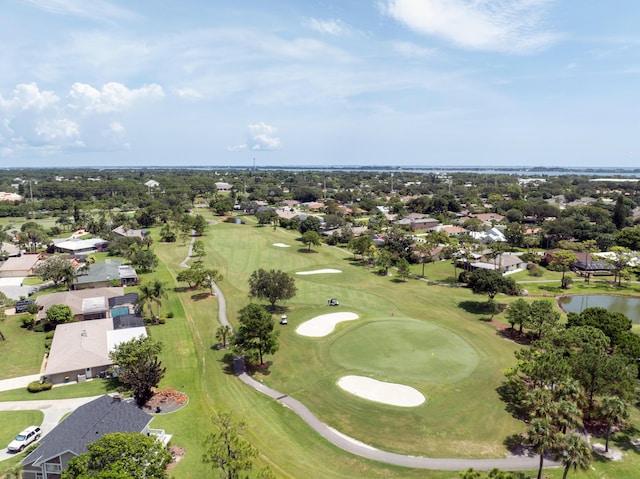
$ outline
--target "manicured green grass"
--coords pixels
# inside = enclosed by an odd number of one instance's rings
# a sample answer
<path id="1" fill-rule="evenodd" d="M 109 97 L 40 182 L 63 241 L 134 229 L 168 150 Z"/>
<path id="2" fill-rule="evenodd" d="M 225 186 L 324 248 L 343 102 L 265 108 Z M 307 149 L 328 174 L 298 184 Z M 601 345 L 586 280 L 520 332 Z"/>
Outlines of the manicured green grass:
<path id="1" fill-rule="evenodd" d="M 25 388 L 18 389 L 0 392 L 0 401 L 46 400 L 63 399 L 82 397 L 95 396 L 117 391 L 118 382 L 107 380 L 95 379 L 90 381 L 79 383 L 72 383 L 67 385 L 55 387 L 53 389 L 36 393 L 31 393 Z"/>
<path id="2" fill-rule="evenodd" d="M 401 381 L 414 384 L 420 384 L 429 389 L 430 385 L 450 384 L 465 379 L 474 371 L 478 364 L 479 356 L 471 346 L 450 331 L 432 324 L 414 320 L 391 319 L 365 323 L 355 327 L 347 334 L 340 335 L 329 347 L 329 356 L 334 363 L 350 371 L 359 372 L 370 377 L 391 382 Z M 422 367 L 414 367 L 417 363 Z"/>
<path id="3" fill-rule="evenodd" d="M 42 412 L 35 410 L 29 411 L 0 411 L 0 448 L 5 448 L 14 438 L 17 434 L 28 426 L 41 424 L 44 416 Z"/>
<path id="4" fill-rule="evenodd" d="M 28 411 L 0 411 L 0 448 L 4 449 L 18 433 L 28 426 L 41 424 L 44 416 L 42 412 L 34 410 Z M 13 455 L 11 458 L 0 462 L 0 477 L 4 477 L 4 474 L 17 468 L 22 459 L 26 456 L 27 451 Z"/>
<path id="5" fill-rule="evenodd" d="M 0 331 L 2 331 L 6 339 L 5 341 L 0 341 L 0 363 L 2 366 L 0 369 L 0 379 L 12 378 L 12 377 L 36 374 L 39 372 L 45 351 L 45 333 L 38 333 L 22 328 L 20 318 L 25 315 L 9 315 L 4 321 L 0 322 Z"/>

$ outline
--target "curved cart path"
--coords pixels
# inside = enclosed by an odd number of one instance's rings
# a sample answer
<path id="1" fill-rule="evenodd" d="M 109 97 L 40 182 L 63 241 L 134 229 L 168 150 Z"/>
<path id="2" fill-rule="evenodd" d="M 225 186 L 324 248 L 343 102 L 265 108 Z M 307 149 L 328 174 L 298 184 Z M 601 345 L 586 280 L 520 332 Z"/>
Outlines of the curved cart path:
<path id="1" fill-rule="evenodd" d="M 462 471 L 471 468 L 478 470 L 490 470 L 494 468 L 499 468 L 505 470 L 524 470 L 537 469 L 539 465 L 539 456 L 535 455 L 519 456 L 509 456 L 504 458 L 482 459 L 434 458 L 403 455 L 379 450 L 358 442 L 330 428 L 316 417 L 300 402 L 255 380 L 245 372 L 241 372 L 237 375 L 242 382 L 293 410 L 314 430 L 324 438 L 339 448 L 362 457 L 386 463 L 405 467 L 436 470 Z M 226 314 L 226 302 L 223 294 L 217 284 L 213 283 L 213 288 L 216 293 L 219 304 L 219 317 L 221 324 L 231 327 Z M 558 464 L 546 459 L 545 464 L 549 466 L 558 466 Z"/>

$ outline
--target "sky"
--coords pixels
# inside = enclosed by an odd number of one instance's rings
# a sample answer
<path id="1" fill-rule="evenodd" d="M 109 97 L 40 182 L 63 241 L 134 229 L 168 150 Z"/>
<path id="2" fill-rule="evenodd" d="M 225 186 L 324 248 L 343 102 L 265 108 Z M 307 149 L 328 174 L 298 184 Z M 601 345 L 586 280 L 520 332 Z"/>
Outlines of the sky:
<path id="1" fill-rule="evenodd" d="M 640 167 L 640 3 L 636 0 L 207 0 L 112 0 L 0 0 L 0 167 L 39 167 L 252 166 L 383 166 Z"/>

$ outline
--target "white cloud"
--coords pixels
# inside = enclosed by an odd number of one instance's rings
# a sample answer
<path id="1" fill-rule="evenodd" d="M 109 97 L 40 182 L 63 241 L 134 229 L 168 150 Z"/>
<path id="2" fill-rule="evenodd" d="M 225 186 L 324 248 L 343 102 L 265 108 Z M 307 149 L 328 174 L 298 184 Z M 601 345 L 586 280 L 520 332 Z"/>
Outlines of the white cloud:
<path id="1" fill-rule="evenodd" d="M 70 140 L 74 140 L 80 137 L 79 127 L 77 123 L 69 119 L 43 119 L 36 124 L 35 131 L 37 135 L 47 142 L 53 142 L 60 141 L 66 143 Z"/>
<path id="2" fill-rule="evenodd" d="M 417 33 L 440 37 L 460 47 L 473 50 L 494 51 L 513 53 L 529 53 L 546 47 L 558 39 L 558 35 L 543 28 L 542 20 L 553 0 L 385 0 L 381 5 L 382 11 Z"/>
<path id="3" fill-rule="evenodd" d="M 94 113 L 111 113 L 125 110 L 135 102 L 139 100 L 148 98 L 155 99 L 164 97 L 164 90 L 157 84 L 146 85 L 139 89 L 130 89 L 119 83 L 111 82 L 104 85 L 100 91 L 90 85 L 79 83 L 74 83 L 69 94 L 70 100 L 69 107 L 75 109 L 81 109 L 87 112 Z"/>
<path id="4" fill-rule="evenodd" d="M 248 125 L 248 135 L 247 142 L 243 144 L 228 147 L 229 151 L 237 152 L 250 150 L 253 151 L 269 151 L 281 149 L 281 139 L 275 135 L 278 129 L 263 122 L 258 123 Z"/>
<path id="5" fill-rule="evenodd" d="M 58 96 L 54 93 L 50 91 L 41 91 L 35 82 L 28 84 L 19 84 L 13 91 L 11 96 L 7 99 L 0 95 L 0 112 L 5 112 L 5 114 L 14 114 L 19 111 L 34 110 L 42 111 L 48 108 L 53 108 L 58 104 L 59 100 Z"/>
<path id="6" fill-rule="evenodd" d="M 0 93 L 0 149 L 8 156 L 31 153 L 48 154 L 70 150 L 112 151 L 129 148 L 126 129 L 121 119 L 128 111 L 138 107 L 144 108 L 147 101 L 155 101 L 164 97 L 164 90 L 158 85 L 152 84 L 133 90 L 122 84 L 111 82 L 104 85 L 99 89 L 85 83 L 74 83 L 68 93 L 64 101 L 53 92 L 40 89 L 36 83 L 20 84 L 5 98 Z"/>
<path id="7" fill-rule="evenodd" d="M 343 22 L 338 19 L 322 20 L 314 18 L 309 18 L 307 24 L 311 29 L 323 34 L 335 35 L 337 36 L 346 33 L 348 29 L 346 27 Z"/>

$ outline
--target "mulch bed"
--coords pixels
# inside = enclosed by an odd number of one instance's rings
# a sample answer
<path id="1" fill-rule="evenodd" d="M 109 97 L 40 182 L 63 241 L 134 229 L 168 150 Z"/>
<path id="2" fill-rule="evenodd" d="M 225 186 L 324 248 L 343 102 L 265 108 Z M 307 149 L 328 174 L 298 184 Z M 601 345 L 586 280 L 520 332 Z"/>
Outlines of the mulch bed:
<path id="1" fill-rule="evenodd" d="M 174 412 L 185 406 L 188 402 L 188 396 L 184 393 L 170 387 L 165 389 L 155 391 L 153 396 L 145 405 L 143 409 L 147 412 L 153 414 L 162 414 Z"/>
<path id="2" fill-rule="evenodd" d="M 185 455 L 185 449 L 179 446 L 175 446 L 171 445 L 168 449 L 172 456 L 172 460 L 167 466 L 166 470 L 169 471 L 173 469 L 177 464 Z"/>

